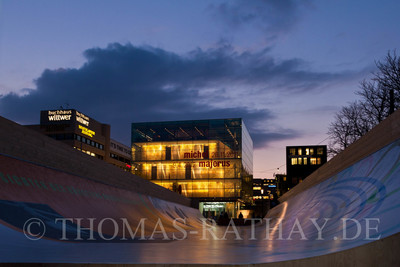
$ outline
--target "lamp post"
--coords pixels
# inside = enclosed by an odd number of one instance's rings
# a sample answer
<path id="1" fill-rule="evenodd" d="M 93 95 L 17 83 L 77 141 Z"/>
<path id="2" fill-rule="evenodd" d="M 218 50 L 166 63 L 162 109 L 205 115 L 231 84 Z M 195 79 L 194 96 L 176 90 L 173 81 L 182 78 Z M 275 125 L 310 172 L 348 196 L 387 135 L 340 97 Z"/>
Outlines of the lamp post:
<path id="1" fill-rule="evenodd" d="M 261 197 L 262 207 L 261 218 L 265 217 L 264 216 L 264 189 L 261 189 Z"/>

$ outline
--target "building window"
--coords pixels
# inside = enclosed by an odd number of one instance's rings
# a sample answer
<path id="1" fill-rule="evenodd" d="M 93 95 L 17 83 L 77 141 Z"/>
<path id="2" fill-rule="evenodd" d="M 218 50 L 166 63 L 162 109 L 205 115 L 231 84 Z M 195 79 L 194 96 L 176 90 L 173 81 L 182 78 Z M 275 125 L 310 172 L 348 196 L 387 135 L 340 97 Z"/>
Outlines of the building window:
<path id="1" fill-rule="evenodd" d="M 295 156 L 295 148 L 290 148 L 289 150 L 289 154 L 293 156 L 294 154 Z"/>
<path id="2" fill-rule="evenodd" d="M 302 149 L 300 148 L 298 148 L 298 155 L 302 155 Z"/>
<path id="3" fill-rule="evenodd" d="M 317 148 L 317 154 L 319 155 L 323 155 L 323 148 L 321 147 L 319 148 Z"/>
<path id="4" fill-rule="evenodd" d="M 297 158 L 291 158 L 291 165 L 297 165 Z"/>
<path id="5" fill-rule="evenodd" d="M 315 158 L 310 158 L 310 161 L 311 165 L 316 165 L 317 163 L 317 159 Z"/>
<path id="6" fill-rule="evenodd" d="M 152 180 L 156 180 L 157 178 L 157 166 L 152 166 L 151 173 L 151 178 Z"/>
<path id="7" fill-rule="evenodd" d="M 317 160 L 317 165 L 321 165 L 321 158 L 318 157 Z"/>
<path id="8" fill-rule="evenodd" d="M 209 146 L 204 146 L 204 159 L 209 159 Z"/>
<path id="9" fill-rule="evenodd" d="M 309 164 L 307 162 L 307 158 L 305 156 L 303 159 L 303 164 L 305 165 Z"/>
<path id="10" fill-rule="evenodd" d="M 165 159 L 167 160 L 171 160 L 171 147 L 170 146 L 166 146 L 166 152 L 165 156 L 166 154 Z"/>
<path id="11" fill-rule="evenodd" d="M 185 179 L 191 179 L 191 165 L 189 162 L 187 165 L 186 163 L 185 170 Z"/>
<path id="12" fill-rule="evenodd" d="M 314 149 L 312 148 L 310 148 L 310 155 L 314 155 Z"/>
<path id="13" fill-rule="evenodd" d="M 298 164 L 301 165 L 302 165 L 302 158 L 300 156 L 298 159 Z"/>

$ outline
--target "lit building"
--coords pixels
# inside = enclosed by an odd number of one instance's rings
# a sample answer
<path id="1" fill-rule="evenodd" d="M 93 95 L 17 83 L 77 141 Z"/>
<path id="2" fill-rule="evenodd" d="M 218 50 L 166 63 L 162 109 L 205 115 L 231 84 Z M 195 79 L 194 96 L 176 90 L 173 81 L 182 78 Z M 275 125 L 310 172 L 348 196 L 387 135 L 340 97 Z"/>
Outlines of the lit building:
<path id="1" fill-rule="evenodd" d="M 62 109 L 60 110 L 47 110 L 41 111 L 40 125 L 27 125 L 26 127 L 33 129 L 75 148 L 89 155 L 113 164 L 119 167 L 130 171 L 131 165 L 131 149 L 128 147 L 110 138 L 110 125 L 101 123 L 74 109 Z"/>
<path id="2" fill-rule="evenodd" d="M 276 192 L 276 179 L 264 179 L 258 178 L 253 180 L 253 194 L 254 212 L 256 217 L 264 217 L 268 211 L 271 205 L 271 201 L 276 201 L 277 197 Z"/>
<path id="3" fill-rule="evenodd" d="M 286 155 L 287 177 L 287 185 L 289 189 L 293 187 L 304 180 L 308 176 L 322 165 L 327 162 L 327 147 L 324 145 L 312 145 L 308 146 L 286 146 Z"/>
<path id="4" fill-rule="evenodd" d="M 253 149 L 253 142 L 241 118 L 236 119 L 224 119 L 183 121 L 132 123 L 132 152 L 134 173 L 157 184 L 186 196 L 199 203 L 200 210 L 207 216 L 216 216 L 225 211 L 231 216 L 235 216 L 237 211 L 240 207 L 240 203 L 251 203 L 252 195 Z"/>
<path id="5" fill-rule="evenodd" d="M 276 190 L 276 180 L 274 179 L 263 179 L 259 178 L 257 179 L 253 179 L 253 200 L 255 201 L 263 199 L 270 199 L 272 194 L 277 191 Z"/>

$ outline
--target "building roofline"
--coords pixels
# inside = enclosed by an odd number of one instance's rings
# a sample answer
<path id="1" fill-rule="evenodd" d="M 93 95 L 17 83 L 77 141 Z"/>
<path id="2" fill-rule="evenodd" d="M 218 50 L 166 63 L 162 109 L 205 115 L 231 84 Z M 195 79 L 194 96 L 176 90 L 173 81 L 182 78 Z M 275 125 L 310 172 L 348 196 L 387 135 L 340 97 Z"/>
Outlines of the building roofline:
<path id="1" fill-rule="evenodd" d="M 243 118 L 221 118 L 219 119 L 201 119 L 183 120 L 177 120 L 159 121 L 152 121 L 134 122 L 130 123 L 133 124 L 150 123 L 166 123 L 179 122 L 183 122 L 200 121 L 207 121 L 224 120 L 242 120 L 243 122 Z"/>

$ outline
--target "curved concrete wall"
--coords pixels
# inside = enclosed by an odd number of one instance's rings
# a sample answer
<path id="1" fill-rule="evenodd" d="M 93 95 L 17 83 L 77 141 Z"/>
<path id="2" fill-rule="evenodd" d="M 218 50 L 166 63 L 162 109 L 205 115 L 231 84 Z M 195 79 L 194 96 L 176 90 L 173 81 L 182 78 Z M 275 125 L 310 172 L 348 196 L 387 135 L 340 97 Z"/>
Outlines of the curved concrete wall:
<path id="1" fill-rule="evenodd" d="M 103 161 L 87 155 L 67 145 L 52 139 L 42 134 L 17 124 L 0 116 L 0 154 L 3 154 L 52 168 L 114 186 L 130 190 L 139 193 L 178 203 L 189 206 L 190 200 L 182 196 L 139 177 L 124 171 L 110 164 Z"/>
<path id="2" fill-rule="evenodd" d="M 135 229 L 140 225 L 140 221 L 143 217 L 143 237 L 150 238 L 159 219 L 167 234 L 179 231 L 173 226 L 173 221 L 179 218 L 178 222 L 182 222 L 181 227 L 191 229 L 201 223 L 199 211 L 182 205 L 141 194 L 92 181 L 70 174 L 5 156 L 0 155 L 0 222 L 4 225 L 9 226 L 19 232 L 23 232 L 25 223 L 32 218 L 37 218 L 46 224 L 46 230 L 43 237 L 52 240 L 62 240 L 64 234 L 66 239 L 76 240 L 78 223 L 82 227 L 89 227 L 93 224 L 92 228 L 98 230 L 101 226 L 101 231 L 107 239 L 115 234 L 122 237 L 124 228 L 122 218 Z M 82 221 L 65 221 L 68 229 L 63 232 L 63 218 L 82 218 Z M 114 228 L 114 221 L 120 224 Z M 92 222 L 87 218 L 95 218 Z M 136 236 L 141 237 L 142 231 Z M 107 218 L 102 224 L 100 221 Z"/>

